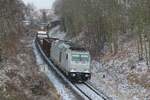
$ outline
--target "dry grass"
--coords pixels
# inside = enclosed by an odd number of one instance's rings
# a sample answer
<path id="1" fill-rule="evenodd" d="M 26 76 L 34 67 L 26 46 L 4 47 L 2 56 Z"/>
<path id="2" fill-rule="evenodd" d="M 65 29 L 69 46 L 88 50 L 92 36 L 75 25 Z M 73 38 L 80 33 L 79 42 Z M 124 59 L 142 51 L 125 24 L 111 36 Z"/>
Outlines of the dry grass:
<path id="1" fill-rule="evenodd" d="M 60 96 L 57 92 L 53 86 L 49 81 L 46 76 L 42 75 L 37 75 L 36 77 L 28 76 L 24 78 L 19 75 L 15 72 L 12 71 L 6 74 L 9 76 L 10 76 L 11 80 L 5 83 L 5 86 L 1 87 L 0 90 L 0 100 L 39 100 L 41 99 L 36 99 L 36 97 L 43 98 L 47 97 L 48 98 L 44 100 L 60 100 Z"/>
<path id="2" fill-rule="evenodd" d="M 12 50 L 8 51 L 13 53 L 13 49 L 14 47 L 14 54 L 11 54 L 10 52 L 10 56 L 8 56 L 7 66 L 5 66 L 6 71 L 5 74 L 5 75 L 9 77 L 10 80 L 6 82 L 2 88 L 1 89 L 3 90 L 0 90 L 0 100 L 60 100 L 60 95 L 59 95 L 54 87 L 43 73 L 40 73 L 40 72 L 37 65 L 36 64 L 34 56 L 32 49 L 32 47 L 27 47 L 25 46 L 30 44 L 28 42 L 33 38 L 25 36 L 24 38 L 20 38 L 25 42 L 18 43 L 16 48 L 13 44 L 12 47 L 10 42 L 9 46 L 11 46 L 6 48 L 12 49 Z M 21 45 L 18 45 L 19 44 Z M 3 91 L 4 90 L 6 91 Z"/>
<path id="3" fill-rule="evenodd" d="M 20 91 L 18 91 L 18 89 L 14 86 L 12 85 L 14 84 L 10 84 L 6 86 L 4 90 L 4 87 L 1 87 L 0 90 L 0 100 L 30 100 L 24 95 L 25 94 Z"/>
<path id="4" fill-rule="evenodd" d="M 136 84 L 140 85 L 145 88 L 148 89 L 150 89 L 150 76 L 149 78 L 150 73 L 148 71 L 147 73 L 140 75 L 135 73 L 131 73 L 128 75 L 128 79 L 131 85 L 132 84 Z"/>

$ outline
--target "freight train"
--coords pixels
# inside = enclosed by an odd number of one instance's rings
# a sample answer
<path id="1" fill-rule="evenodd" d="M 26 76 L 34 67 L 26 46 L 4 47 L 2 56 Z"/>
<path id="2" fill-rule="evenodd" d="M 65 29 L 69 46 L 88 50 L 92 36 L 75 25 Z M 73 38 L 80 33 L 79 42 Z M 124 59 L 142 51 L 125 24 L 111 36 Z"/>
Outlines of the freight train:
<path id="1" fill-rule="evenodd" d="M 68 79 L 73 82 L 84 82 L 90 79 L 91 77 L 91 66 L 90 68 L 91 59 L 89 51 L 88 51 L 81 47 L 69 41 L 60 40 L 56 38 L 50 38 L 45 34 L 46 35 L 37 33 L 36 40 L 41 47 L 45 54 L 58 68 L 59 69 L 63 72 Z"/>

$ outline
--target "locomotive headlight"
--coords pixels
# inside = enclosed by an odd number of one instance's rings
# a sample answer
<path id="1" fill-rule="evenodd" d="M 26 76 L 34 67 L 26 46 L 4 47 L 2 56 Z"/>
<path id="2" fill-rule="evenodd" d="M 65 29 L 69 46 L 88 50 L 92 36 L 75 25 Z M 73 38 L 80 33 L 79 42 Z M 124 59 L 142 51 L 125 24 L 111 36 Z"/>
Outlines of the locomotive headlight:
<path id="1" fill-rule="evenodd" d="M 85 74 L 85 77 L 89 77 L 89 74 Z"/>
<path id="2" fill-rule="evenodd" d="M 71 75 L 74 77 L 77 75 L 74 73 Z"/>

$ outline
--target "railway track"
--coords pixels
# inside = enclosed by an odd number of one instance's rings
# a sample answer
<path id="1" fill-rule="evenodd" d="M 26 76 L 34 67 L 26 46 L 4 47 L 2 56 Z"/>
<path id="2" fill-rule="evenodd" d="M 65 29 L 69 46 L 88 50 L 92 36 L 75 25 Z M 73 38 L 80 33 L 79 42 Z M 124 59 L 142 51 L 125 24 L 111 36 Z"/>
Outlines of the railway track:
<path id="1" fill-rule="evenodd" d="M 90 100 L 112 100 L 110 98 L 105 95 L 103 95 L 105 94 L 101 92 L 96 89 L 90 84 L 87 82 L 86 82 L 82 84 L 74 84 L 76 87 L 77 88 Z"/>
<path id="2" fill-rule="evenodd" d="M 47 64 L 48 65 L 51 67 L 52 67 L 53 70 L 56 71 L 57 74 L 63 79 L 65 83 L 68 83 L 66 84 L 70 86 L 69 87 L 73 90 L 85 100 L 111 100 L 110 98 L 106 96 L 101 92 L 97 91 L 94 87 L 87 82 L 80 84 L 74 84 L 69 81 L 57 68 L 44 53 L 37 40 L 35 40 L 34 43 L 36 48 L 37 48 L 41 55 L 44 60 Z"/>

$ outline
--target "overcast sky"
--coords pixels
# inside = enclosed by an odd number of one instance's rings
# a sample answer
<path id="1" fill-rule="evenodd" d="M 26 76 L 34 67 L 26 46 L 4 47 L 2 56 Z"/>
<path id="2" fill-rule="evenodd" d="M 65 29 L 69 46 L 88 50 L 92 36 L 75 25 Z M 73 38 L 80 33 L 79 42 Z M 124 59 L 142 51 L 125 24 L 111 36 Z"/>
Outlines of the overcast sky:
<path id="1" fill-rule="evenodd" d="M 41 9 L 51 9 L 52 8 L 52 4 L 53 4 L 55 0 L 23 0 L 26 4 L 29 3 L 33 3 L 36 8 Z"/>

